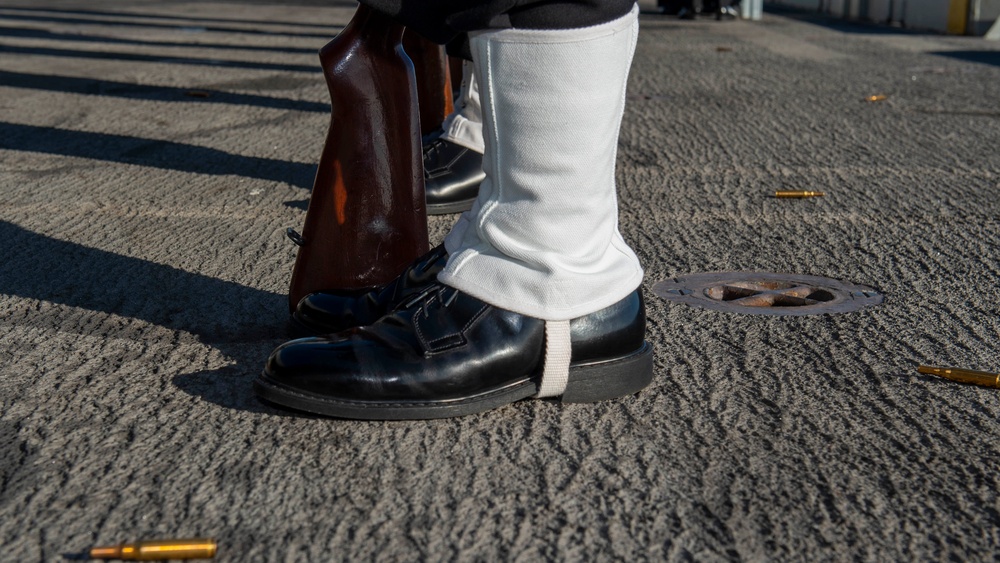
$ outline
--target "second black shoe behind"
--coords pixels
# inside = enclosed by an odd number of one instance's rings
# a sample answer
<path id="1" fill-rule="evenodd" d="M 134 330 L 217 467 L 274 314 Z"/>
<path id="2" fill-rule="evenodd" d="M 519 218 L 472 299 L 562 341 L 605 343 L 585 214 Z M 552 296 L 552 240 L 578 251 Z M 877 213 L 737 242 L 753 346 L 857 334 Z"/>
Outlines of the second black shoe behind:
<path id="1" fill-rule="evenodd" d="M 432 215 L 458 213 L 470 209 L 478 194 L 479 187 L 485 176 L 482 167 L 483 154 L 438 137 L 433 137 L 424 142 L 423 155 L 427 214 Z"/>

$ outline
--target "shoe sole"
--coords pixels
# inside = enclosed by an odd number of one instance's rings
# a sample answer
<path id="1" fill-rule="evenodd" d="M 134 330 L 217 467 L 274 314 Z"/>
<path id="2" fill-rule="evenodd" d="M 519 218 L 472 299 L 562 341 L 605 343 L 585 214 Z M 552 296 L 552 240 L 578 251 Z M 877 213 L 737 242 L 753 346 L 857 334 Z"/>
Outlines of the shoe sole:
<path id="1" fill-rule="evenodd" d="M 413 420 L 446 418 L 479 413 L 531 397 L 537 393 L 538 384 L 527 376 L 503 388 L 468 397 L 438 401 L 408 402 L 372 402 L 339 400 L 294 389 L 269 378 L 265 371 L 253 382 L 254 390 L 258 397 L 274 404 L 316 414 L 341 418 L 371 420 Z M 588 403 L 613 399 L 636 393 L 651 383 L 653 372 L 652 347 L 645 341 L 642 347 L 634 353 L 615 359 L 570 366 L 567 388 L 559 400 L 564 403 Z"/>
<path id="2" fill-rule="evenodd" d="M 447 203 L 435 204 L 426 204 L 426 211 L 428 215 L 439 215 L 459 213 L 470 210 L 475 200 L 475 198 L 467 200 Z"/>

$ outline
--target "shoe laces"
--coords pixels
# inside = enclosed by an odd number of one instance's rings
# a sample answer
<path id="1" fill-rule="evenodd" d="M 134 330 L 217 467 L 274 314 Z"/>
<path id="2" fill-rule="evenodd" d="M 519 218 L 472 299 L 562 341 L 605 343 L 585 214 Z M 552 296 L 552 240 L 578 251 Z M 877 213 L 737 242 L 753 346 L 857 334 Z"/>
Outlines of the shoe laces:
<path id="1" fill-rule="evenodd" d="M 439 283 L 434 283 L 403 304 L 402 309 L 408 309 L 414 306 L 419 305 L 420 310 L 425 318 L 429 318 L 430 310 L 435 303 L 439 303 L 441 308 L 447 308 L 452 305 L 460 293 L 460 291 L 449 286 Z"/>
<path id="2" fill-rule="evenodd" d="M 434 264 L 447 252 L 443 244 L 430 251 L 432 252 L 420 263 L 413 269 L 420 274 L 424 274 L 433 267 Z"/>
<path id="3" fill-rule="evenodd" d="M 434 177 L 441 167 L 429 168 L 427 164 L 429 161 L 436 162 L 438 155 L 445 143 L 442 139 L 436 139 L 428 145 L 425 145 L 423 149 L 423 159 L 424 167 L 423 174 L 425 180 L 429 180 Z"/>
<path id="4" fill-rule="evenodd" d="M 430 144 L 423 146 L 423 153 L 425 158 L 430 155 L 433 155 L 440 151 L 445 142 L 442 138 L 435 138 Z"/>

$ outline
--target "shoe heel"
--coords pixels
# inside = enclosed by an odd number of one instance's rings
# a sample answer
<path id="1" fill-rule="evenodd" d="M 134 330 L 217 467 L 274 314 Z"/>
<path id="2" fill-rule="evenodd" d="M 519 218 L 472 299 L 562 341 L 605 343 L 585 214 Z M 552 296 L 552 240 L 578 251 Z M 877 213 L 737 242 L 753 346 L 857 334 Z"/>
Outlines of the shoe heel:
<path id="1" fill-rule="evenodd" d="M 642 347 L 635 353 L 625 357 L 594 364 L 571 366 L 567 387 L 560 399 L 562 403 L 587 403 L 613 399 L 636 393 L 647 386 L 652 381 L 653 369 L 653 360 L 652 347 L 645 341 Z"/>

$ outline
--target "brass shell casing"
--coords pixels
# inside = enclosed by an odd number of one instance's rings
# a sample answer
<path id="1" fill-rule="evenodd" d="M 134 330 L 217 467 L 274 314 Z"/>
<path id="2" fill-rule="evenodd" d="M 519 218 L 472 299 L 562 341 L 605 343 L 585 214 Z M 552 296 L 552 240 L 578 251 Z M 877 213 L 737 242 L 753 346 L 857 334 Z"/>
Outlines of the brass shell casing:
<path id="1" fill-rule="evenodd" d="M 935 375 L 950 380 L 965 383 L 988 387 L 1000 388 L 1000 374 L 973 370 L 969 370 L 953 368 L 939 368 L 924 366 L 918 366 L 918 372 L 924 374 Z"/>
<path id="2" fill-rule="evenodd" d="M 188 539 L 155 540 L 121 544 L 116 546 L 102 546 L 92 548 L 89 553 L 91 559 L 144 560 L 191 559 L 209 559 L 215 556 L 217 549 L 217 542 L 210 538 L 192 538 Z"/>
<path id="3" fill-rule="evenodd" d="M 825 192 L 813 191 L 775 191 L 775 198 L 797 198 L 820 197 L 825 196 Z"/>

